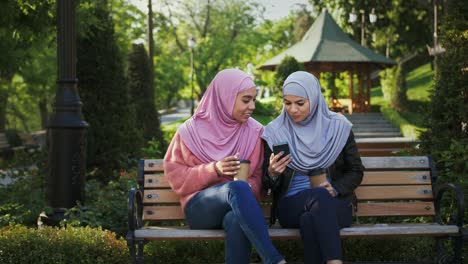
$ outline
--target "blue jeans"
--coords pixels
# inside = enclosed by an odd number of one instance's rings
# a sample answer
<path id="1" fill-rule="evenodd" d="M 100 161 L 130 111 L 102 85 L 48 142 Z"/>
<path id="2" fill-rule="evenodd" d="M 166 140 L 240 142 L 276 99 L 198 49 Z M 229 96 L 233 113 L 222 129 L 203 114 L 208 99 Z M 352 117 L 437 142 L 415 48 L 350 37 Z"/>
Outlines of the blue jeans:
<path id="1" fill-rule="evenodd" d="M 285 197 L 281 199 L 278 205 L 278 216 L 281 226 L 292 228 L 300 228 L 301 237 L 304 244 L 304 264 L 315 264 L 324 263 L 329 260 L 342 259 L 341 242 L 339 231 L 340 228 L 347 227 L 352 224 L 352 207 L 350 202 L 348 201 L 332 197 L 325 188 L 312 188 L 300 192 L 294 195 Z"/>
<path id="2" fill-rule="evenodd" d="M 261 209 L 249 185 L 243 181 L 233 181 L 213 186 L 201 191 L 191 198 L 187 204 L 185 210 L 186 220 L 191 229 L 224 229 L 226 233 L 225 260 L 227 264 L 233 264 L 250 263 L 250 256 L 252 244 L 262 259 L 263 263 L 277 263 L 284 259 L 278 252 L 271 242 L 268 232 L 268 228 Z"/>

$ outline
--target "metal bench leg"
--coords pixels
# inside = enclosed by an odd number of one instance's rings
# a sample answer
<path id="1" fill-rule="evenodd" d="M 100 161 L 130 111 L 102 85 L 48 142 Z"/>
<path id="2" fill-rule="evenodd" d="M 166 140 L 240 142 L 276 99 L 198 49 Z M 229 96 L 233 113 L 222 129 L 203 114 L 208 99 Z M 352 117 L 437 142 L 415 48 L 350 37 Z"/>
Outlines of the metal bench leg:
<path id="1" fill-rule="evenodd" d="M 143 249 L 144 251 L 144 241 L 138 241 L 137 244 L 137 263 L 139 264 L 143 264 L 144 262 Z"/>
<path id="2" fill-rule="evenodd" d="M 128 234 L 126 239 L 127 241 L 127 245 L 129 249 L 129 253 L 131 261 L 132 264 L 136 264 L 136 247 L 135 242 L 133 238 L 133 236 L 129 235 Z"/>
<path id="3" fill-rule="evenodd" d="M 437 239 L 438 247 L 438 255 L 437 264 L 461 264 L 462 262 L 463 239 L 460 235 L 455 237 L 451 237 L 448 239 L 443 239 L 441 238 Z"/>

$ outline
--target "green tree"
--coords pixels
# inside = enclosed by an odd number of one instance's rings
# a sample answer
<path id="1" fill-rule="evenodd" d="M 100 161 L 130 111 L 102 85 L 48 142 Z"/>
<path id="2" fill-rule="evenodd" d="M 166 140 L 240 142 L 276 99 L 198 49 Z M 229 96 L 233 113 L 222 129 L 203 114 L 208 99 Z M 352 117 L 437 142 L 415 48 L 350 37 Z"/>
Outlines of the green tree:
<path id="1" fill-rule="evenodd" d="M 56 56 L 56 47 L 55 36 L 51 39 L 42 43 L 37 43 L 32 49 L 35 55 L 25 62 L 24 66 L 20 70 L 20 74 L 23 78 L 26 85 L 28 98 L 24 103 L 24 105 L 29 105 L 28 110 L 29 114 L 28 117 L 32 119 L 32 113 L 36 113 L 39 112 L 40 124 L 40 129 L 46 129 L 50 105 L 56 88 L 57 71 Z M 17 93 L 16 96 L 26 96 L 21 93 Z M 35 110 L 32 106 L 36 106 L 39 111 Z"/>
<path id="2" fill-rule="evenodd" d="M 135 105 L 136 113 L 136 127 L 143 132 L 143 137 L 146 142 L 154 138 L 158 141 L 160 148 L 165 150 L 166 146 L 160 126 L 160 118 L 156 109 L 154 96 L 155 92 L 151 84 L 150 79 L 152 75 L 150 73 L 151 70 L 147 53 L 143 44 L 134 44 L 133 49 L 129 56 L 129 65 L 128 69 L 129 85 L 131 100 Z"/>
<path id="3" fill-rule="evenodd" d="M 119 175 L 113 171 L 122 168 L 122 163 L 130 156 L 135 155 L 142 146 L 142 136 L 135 127 L 135 113 L 134 106 L 130 100 L 127 79 L 125 75 L 123 59 L 115 40 L 113 19 L 110 15 L 109 6 L 106 0 L 82 2 L 78 18 L 82 20 L 84 15 L 94 18 L 97 23 L 87 24 L 88 28 L 83 28 L 77 42 L 77 76 L 79 80 L 78 86 L 83 104 L 83 112 L 85 119 L 90 125 L 88 132 L 88 145 L 87 150 L 88 168 L 95 168 L 99 169 L 98 177 L 104 182 L 114 179 Z"/>
<path id="4" fill-rule="evenodd" d="M 53 27 L 54 20 L 53 17 L 53 1 L 49 0 L 44 1 L 36 0 L 10 0 L 8 1 L 1 1 L 0 12 L 0 109 L 0 131 L 4 131 L 6 123 L 6 112 L 9 95 L 15 91 L 11 83 L 14 76 L 25 62 L 32 56 L 30 48 L 44 39 Z"/>
<path id="5" fill-rule="evenodd" d="M 468 79 L 466 59 L 468 55 L 468 36 L 467 32 L 468 16 L 468 5 L 458 1 L 449 1 L 444 19 L 441 26 L 440 44 L 447 50 L 441 56 L 438 71 L 435 77 L 435 86 L 431 96 L 431 103 L 427 118 L 428 130 L 422 136 L 424 149 L 432 154 L 437 165 L 443 182 L 457 182 L 462 184 L 465 191 L 468 186 L 467 178 L 468 170 L 466 163 L 468 159 L 468 87 Z M 465 205 L 468 200 L 466 195 Z M 465 219 L 468 217 L 467 212 Z"/>
<path id="6" fill-rule="evenodd" d="M 125 0 L 109 0 L 111 7 L 111 14 L 114 22 L 115 36 L 116 41 L 119 48 L 124 58 L 132 51 L 132 43 L 136 40 L 140 39 L 144 39 L 146 32 L 146 14 L 133 5 L 132 6 L 131 1 Z"/>
<path id="7" fill-rule="evenodd" d="M 211 80 L 217 72 L 225 68 L 234 67 L 242 67 L 248 63 L 250 57 L 255 56 L 257 44 L 259 40 L 258 34 L 255 30 L 256 24 L 256 16 L 258 13 L 258 6 L 255 2 L 250 0 L 246 1 L 237 0 L 229 1 L 196 1 L 184 0 L 178 5 L 172 2 L 166 1 L 164 6 L 167 10 L 168 16 L 161 15 L 157 17 L 166 17 L 155 24 L 172 36 L 173 40 L 181 56 L 185 56 L 187 65 L 190 51 L 185 42 L 191 36 L 195 38 L 197 45 L 194 51 L 194 62 L 196 81 L 201 91 L 196 91 L 198 98 L 202 96 L 208 85 Z"/>
<path id="8" fill-rule="evenodd" d="M 385 54 L 389 57 L 395 59 L 399 62 L 397 69 L 388 71 L 394 71 L 381 74 L 381 78 L 387 77 L 395 79 L 389 80 L 382 80 L 388 84 L 392 82 L 395 86 L 386 88 L 387 93 L 386 97 L 395 99 L 389 103 L 394 107 L 403 110 L 407 100 L 406 91 L 406 75 L 411 69 L 406 64 L 419 53 L 426 53 L 426 44 L 432 42 L 432 34 L 431 30 L 432 0 L 411 1 L 399 0 L 383 0 L 378 2 L 367 0 L 345 1 L 347 0 L 308 0 L 317 11 L 324 7 L 329 9 L 337 22 L 345 31 L 352 33 L 351 35 L 359 44 L 361 36 L 361 15 L 358 11 L 363 10 L 366 16 L 365 33 L 366 45 L 380 53 Z M 358 16 L 358 22 L 354 24 L 348 23 L 348 17 L 354 7 Z M 371 24 L 366 17 L 374 8 L 378 18 L 375 24 Z"/>
<path id="9" fill-rule="evenodd" d="M 286 78 L 292 73 L 297 71 L 304 70 L 304 66 L 295 59 L 294 57 L 290 56 L 285 56 L 281 61 L 276 70 L 275 81 L 277 88 L 281 88 Z"/>
<path id="10" fill-rule="evenodd" d="M 182 58 L 180 57 L 177 49 L 165 49 L 159 43 L 155 52 L 156 55 L 155 60 L 155 72 L 156 94 L 156 109 L 168 109 L 174 107 L 177 101 L 181 98 L 180 93 L 181 89 L 188 83 L 188 81 L 185 75 L 184 67 L 187 63 L 186 58 Z M 188 92 L 186 97 L 189 97 Z"/>
<path id="11" fill-rule="evenodd" d="M 293 34 L 295 42 L 297 42 L 301 40 L 307 31 L 311 26 L 313 22 L 313 19 L 309 11 L 307 10 L 305 5 L 302 5 L 302 6 L 299 10 L 293 11 L 291 16 L 293 17 L 295 21 Z"/>

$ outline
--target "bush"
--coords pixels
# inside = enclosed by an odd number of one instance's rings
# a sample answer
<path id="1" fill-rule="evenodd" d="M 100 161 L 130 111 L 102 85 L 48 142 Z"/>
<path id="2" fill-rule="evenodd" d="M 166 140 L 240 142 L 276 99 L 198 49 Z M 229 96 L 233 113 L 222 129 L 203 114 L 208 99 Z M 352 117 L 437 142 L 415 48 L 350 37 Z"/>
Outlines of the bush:
<path id="1" fill-rule="evenodd" d="M 70 264 L 77 263 L 84 264 L 88 263 L 90 264 L 101 263 L 106 264 L 111 263 L 116 264 L 129 262 L 129 253 L 124 239 L 117 239 L 114 233 L 100 229 L 67 227 L 69 228 L 57 228 L 45 227 L 40 229 L 30 228 L 18 225 L 13 225 L 0 229 L 0 263 L 21 263 L 48 264 L 52 263 L 57 264 Z"/>
<path id="2" fill-rule="evenodd" d="M 86 184 L 86 202 L 85 207 L 78 205 L 65 211 L 65 219 L 60 222 L 61 226 L 72 226 L 76 227 L 83 226 L 89 226 L 94 228 L 101 227 L 110 230 L 119 236 L 124 236 L 128 230 L 127 221 L 127 206 L 128 190 L 136 185 L 135 182 L 136 175 L 122 171 L 119 180 L 110 182 L 105 185 L 96 180 L 89 180 Z"/>
<path id="3" fill-rule="evenodd" d="M 80 96 L 83 102 L 83 115 L 90 126 L 87 131 L 87 164 L 89 169 L 97 168 L 93 174 L 104 183 L 118 178 L 112 171 L 121 169 L 122 161 L 126 160 L 128 156 L 138 156 L 138 152 L 144 143 L 141 132 L 135 127 L 136 117 L 135 110 L 129 95 L 128 81 L 125 75 L 123 58 L 116 43 L 112 16 L 107 5 L 107 1 L 80 1 L 81 5 L 78 11 L 81 16 L 89 15 L 96 19 L 95 23 L 90 24 L 77 39 L 77 76 L 79 80 Z M 88 5 L 84 2 L 94 3 Z"/>
<path id="4" fill-rule="evenodd" d="M 150 65 L 146 51 L 143 44 L 133 44 L 133 48 L 129 58 L 128 74 L 129 76 L 129 86 L 132 104 L 135 104 L 136 112 L 136 127 L 142 131 L 144 140 L 146 142 L 150 140 L 155 141 L 160 150 L 161 151 L 167 147 L 163 137 L 160 125 L 160 118 L 155 105 L 155 91 L 153 86 L 152 73 L 153 70 Z"/>
<path id="5" fill-rule="evenodd" d="M 468 21 L 468 5 L 458 1 L 448 1 L 446 15 L 441 26 L 441 44 L 446 50 L 440 57 L 435 77 L 435 87 L 431 94 L 431 104 L 427 114 L 428 131 L 422 135 L 422 147 L 432 155 L 439 172 L 439 183 L 452 182 L 461 185 L 462 190 L 465 190 L 465 204 L 468 203 L 468 196 L 466 192 L 468 185 L 466 178 L 468 171 L 467 161 L 468 137 L 468 103 L 468 95 L 467 91 L 468 75 L 466 69 L 466 59 L 468 55 L 468 36 L 466 28 Z M 465 217 L 464 222 L 468 223 L 468 210 L 465 209 Z"/>
<path id="6" fill-rule="evenodd" d="M 304 70 L 304 66 L 300 63 L 293 57 L 289 56 L 285 56 L 282 60 L 276 69 L 275 82 L 276 87 L 282 87 L 283 84 L 286 78 L 292 73 L 298 71 Z"/>
<path id="7" fill-rule="evenodd" d="M 282 98 L 276 96 L 275 100 L 272 100 L 267 102 L 263 102 L 257 101 L 256 104 L 256 108 L 254 112 L 253 113 L 253 118 L 260 122 L 261 124 L 266 125 L 280 114 L 283 106 Z"/>
<path id="8" fill-rule="evenodd" d="M 0 170 L 0 178 L 7 177 L 12 181 L 6 185 L 0 185 L 0 227 L 11 224 L 22 224 L 30 226 L 35 225 L 38 216 L 45 206 L 45 186 L 44 181 L 47 168 L 46 164 L 47 152 L 44 150 L 26 149 L 16 151 L 12 159 L 5 164 L 5 170 Z"/>
<path id="9" fill-rule="evenodd" d="M 397 81 L 397 67 L 393 67 L 380 71 L 379 76 L 381 81 L 382 91 L 384 98 L 387 103 L 388 101 L 390 106 L 393 102 L 397 100 L 396 95 L 395 89 Z"/>

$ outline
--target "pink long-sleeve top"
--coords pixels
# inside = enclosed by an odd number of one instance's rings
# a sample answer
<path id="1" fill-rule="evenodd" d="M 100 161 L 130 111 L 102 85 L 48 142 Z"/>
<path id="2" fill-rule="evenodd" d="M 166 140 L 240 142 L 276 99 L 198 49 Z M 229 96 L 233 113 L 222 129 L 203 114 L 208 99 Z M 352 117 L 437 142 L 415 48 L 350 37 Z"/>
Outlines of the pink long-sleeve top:
<path id="1" fill-rule="evenodd" d="M 180 198 L 181 207 L 183 211 L 188 201 L 198 192 L 211 186 L 221 183 L 232 181 L 233 177 L 222 176 L 218 176 L 215 167 L 216 160 L 209 163 L 204 163 L 197 158 L 187 147 L 178 133 L 176 133 L 170 145 L 164 158 L 164 171 L 170 186 Z M 248 181 L 257 200 L 260 200 L 261 194 L 262 162 L 263 164 L 263 150 L 261 138 L 259 138 L 253 151 L 250 157 L 250 173 Z"/>

